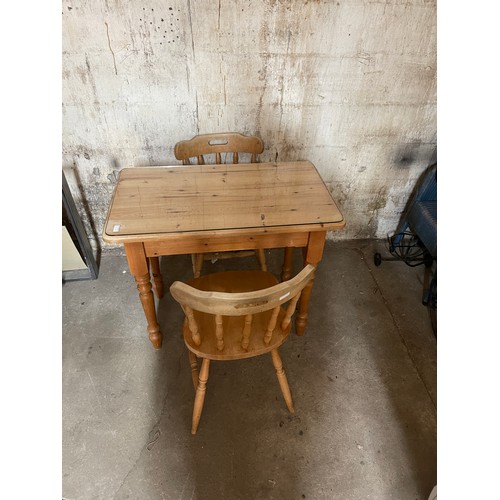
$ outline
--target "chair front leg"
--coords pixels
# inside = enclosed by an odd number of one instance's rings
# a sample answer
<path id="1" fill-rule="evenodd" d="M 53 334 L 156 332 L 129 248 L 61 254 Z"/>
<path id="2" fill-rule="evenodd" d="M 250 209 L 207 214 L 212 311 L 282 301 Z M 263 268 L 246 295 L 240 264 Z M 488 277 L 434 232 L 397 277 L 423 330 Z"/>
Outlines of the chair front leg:
<path id="1" fill-rule="evenodd" d="M 206 384 L 208 380 L 210 360 L 205 358 L 204 357 L 202 364 L 197 387 L 193 411 L 192 424 L 192 428 L 191 432 L 193 435 L 196 434 L 202 412 L 206 390 Z"/>
<path id="2" fill-rule="evenodd" d="M 277 376 L 281 390 L 287 406 L 290 412 L 294 414 L 294 408 L 291 394 L 287 379 L 283 367 L 282 362 L 277 349 L 271 351 L 274 368 L 275 366 Z"/>
<path id="3" fill-rule="evenodd" d="M 188 354 L 191 370 L 194 389 L 196 392 L 198 385 L 199 374 L 197 358 L 195 354 L 191 351 L 188 348 Z"/>

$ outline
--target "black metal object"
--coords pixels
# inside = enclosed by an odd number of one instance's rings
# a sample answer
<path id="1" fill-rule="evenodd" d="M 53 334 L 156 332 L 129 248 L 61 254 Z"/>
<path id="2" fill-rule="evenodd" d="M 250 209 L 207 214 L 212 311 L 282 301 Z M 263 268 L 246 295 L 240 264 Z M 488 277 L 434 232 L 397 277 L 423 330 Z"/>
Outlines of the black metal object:
<path id="1" fill-rule="evenodd" d="M 384 257 L 377 251 L 374 255 L 374 264 L 379 267 L 383 261 L 402 261 L 412 268 L 420 265 L 424 265 L 427 267 L 431 267 L 434 260 L 433 256 L 429 252 L 418 236 L 409 231 L 403 233 L 399 233 L 387 238 L 388 250 L 393 256 L 392 258 Z M 396 237 L 398 242 L 397 244 L 395 243 Z"/>
<path id="2" fill-rule="evenodd" d="M 395 260 L 404 262 L 409 266 L 413 267 L 425 264 L 426 269 L 422 304 L 434 309 L 434 317 L 437 306 L 437 263 L 437 238 L 437 164 L 433 164 L 425 171 L 417 183 L 394 235 L 387 237 L 388 249 L 392 257 L 383 257 L 378 251 L 374 255 L 374 264 L 379 267 L 383 261 Z"/>
<path id="3" fill-rule="evenodd" d="M 63 216 L 67 223 L 67 227 L 68 231 L 72 237 L 83 260 L 88 269 L 62 271 L 62 277 L 63 281 L 70 281 L 92 279 L 97 279 L 98 275 L 98 267 L 88 237 L 86 233 L 81 219 L 76 208 L 70 189 L 63 170 L 62 175 L 62 192 Z"/>

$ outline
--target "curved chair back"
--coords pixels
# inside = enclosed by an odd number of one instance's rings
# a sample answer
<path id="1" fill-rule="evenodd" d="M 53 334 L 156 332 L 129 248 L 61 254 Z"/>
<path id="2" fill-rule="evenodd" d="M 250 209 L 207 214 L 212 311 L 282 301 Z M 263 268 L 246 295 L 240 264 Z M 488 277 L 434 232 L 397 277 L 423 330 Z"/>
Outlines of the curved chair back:
<path id="1" fill-rule="evenodd" d="M 244 351 L 248 348 L 254 315 L 272 310 L 267 322 L 266 328 L 261 332 L 265 345 L 269 345 L 273 333 L 277 326 L 283 333 L 287 330 L 303 289 L 313 277 L 315 269 L 313 265 L 307 265 L 302 271 L 290 280 L 259 290 L 244 292 L 226 292 L 210 290 L 201 290 L 182 282 L 175 281 L 169 289 L 173 297 L 182 307 L 186 316 L 193 343 L 198 347 L 202 342 L 203 332 L 196 319 L 195 311 L 213 315 L 217 340 L 217 349 L 223 353 L 224 346 L 223 316 L 245 316 L 241 333 L 241 345 Z M 233 273 L 237 283 L 247 273 L 249 281 L 254 274 L 262 284 L 266 274 L 275 280 L 274 276 L 260 271 L 246 271 Z M 282 304 L 289 302 L 280 323 L 276 325 Z M 219 272 L 216 276 L 224 274 Z M 204 277 L 210 279 L 210 275 Z M 231 272 L 225 274 L 229 276 Z"/>
<path id="2" fill-rule="evenodd" d="M 191 164 L 190 160 L 196 158 L 198 164 L 205 165 L 206 155 L 215 155 L 215 164 L 222 164 L 222 158 L 221 153 L 227 153 L 232 154 L 232 164 L 239 164 L 239 153 L 246 153 L 251 155 L 250 162 L 255 164 L 258 160 L 258 155 L 262 153 L 264 148 L 263 142 L 260 138 L 253 136 L 247 136 L 237 133 L 215 133 L 213 134 L 204 134 L 195 136 L 191 139 L 178 142 L 174 148 L 174 153 L 177 160 L 181 160 L 186 165 Z"/>

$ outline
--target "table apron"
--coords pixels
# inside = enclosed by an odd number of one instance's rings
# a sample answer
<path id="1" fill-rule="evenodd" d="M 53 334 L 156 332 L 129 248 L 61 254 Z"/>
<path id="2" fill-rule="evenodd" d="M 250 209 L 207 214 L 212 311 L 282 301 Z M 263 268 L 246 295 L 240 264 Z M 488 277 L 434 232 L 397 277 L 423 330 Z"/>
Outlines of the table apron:
<path id="1" fill-rule="evenodd" d="M 293 233 L 271 234 L 260 234 L 241 236 L 233 236 L 187 237 L 185 234 L 183 238 L 176 239 L 144 241 L 144 248 L 147 257 L 151 257 L 165 255 L 173 255 L 197 253 L 220 252 L 226 251 L 247 250 L 262 248 L 306 247 L 309 240 L 309 232 L 295 232 Z"/>

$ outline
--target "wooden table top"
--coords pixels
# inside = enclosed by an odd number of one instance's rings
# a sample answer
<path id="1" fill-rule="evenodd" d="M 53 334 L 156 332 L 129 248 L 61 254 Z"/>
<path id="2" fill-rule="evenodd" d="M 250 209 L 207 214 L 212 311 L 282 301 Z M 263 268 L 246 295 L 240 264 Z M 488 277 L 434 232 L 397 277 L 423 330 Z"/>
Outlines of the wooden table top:
<path id="1" fill-rule="evenodd" d="M 124 243 L 171 236 L 180 233 L 237 235 L 246 230 L 250 232 L 335 230 L 345 227 L 344 219 L 314 165 L 308 161 L 291 162 L 153 167 L 126 168 L 121 171 L 109 211 L 103 234 L 104 241 L 111 243 Z"/>

